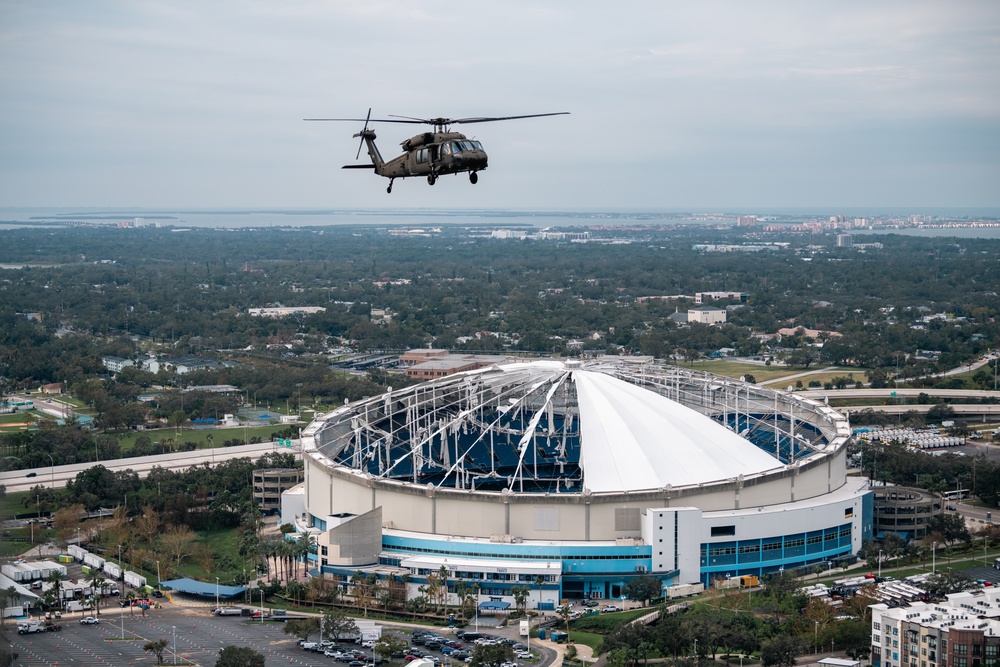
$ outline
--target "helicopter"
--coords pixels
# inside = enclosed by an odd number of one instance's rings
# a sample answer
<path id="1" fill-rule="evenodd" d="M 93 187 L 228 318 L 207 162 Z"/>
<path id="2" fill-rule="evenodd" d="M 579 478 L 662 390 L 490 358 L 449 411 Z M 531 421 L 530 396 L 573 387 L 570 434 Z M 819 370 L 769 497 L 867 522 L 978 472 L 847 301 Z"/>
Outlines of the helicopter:
<path id="1" fill-rule="evenodd" d="M 450 131 L 450 125 L 479 123 L 570 114 L 562 112 L 498 117 L 436 118 L 425 119 L 392 115 L 384 119 L 371 119 L 371 107 L 366 118 L 309 118 L 304 121 L 364 122 L 363 129 L 352 137 L 361 139 L 356 156 L 358 160 L 362 148 L 366 145 L 371 164 L 344 165 L 342 169 L 356 169 L 373 170 L 377 175 L 390 178 L 386 192 L 391 194 L 394 179 L 425 176 L 429 185 L 434 185 L 441 175 L 469 172 L 469 181 L 475 185 L 478 181 L 478 172 L 487 167 L 487 155 L 479 141 L 470 139 L 461 133 Z M 401 142 L 403 154 L 388 161 L 383 159 L 375 143 L 376 133 L 368 127 L 370 123 L 398 123 L 431 125 L 434 131 L 423 132 Z"/>

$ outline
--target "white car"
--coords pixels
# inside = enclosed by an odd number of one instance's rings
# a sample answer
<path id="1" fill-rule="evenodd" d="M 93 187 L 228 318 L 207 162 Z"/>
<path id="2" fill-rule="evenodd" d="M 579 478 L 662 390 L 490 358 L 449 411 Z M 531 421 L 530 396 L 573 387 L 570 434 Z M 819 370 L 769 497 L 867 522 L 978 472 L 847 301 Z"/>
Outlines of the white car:
<path id="1" fill-rule="evenodd" d="M 99 624 L 100 620 L 93 616 L 88 616 L 80 620 L 80 624 L 87 625 L 95 624 Z"/>
<path id="2" fill-rule="evenodd" d="M 514 654 L 518 659 L 527 660 L 531 660 L 533 656 L 529 651 L 522 651 Z"/>

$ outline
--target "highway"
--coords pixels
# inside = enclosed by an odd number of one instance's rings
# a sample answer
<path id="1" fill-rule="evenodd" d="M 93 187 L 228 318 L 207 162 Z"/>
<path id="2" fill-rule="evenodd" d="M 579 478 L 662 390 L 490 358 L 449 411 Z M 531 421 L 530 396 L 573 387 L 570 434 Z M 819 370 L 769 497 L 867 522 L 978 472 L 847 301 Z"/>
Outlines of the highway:
<path id="1" fill-rule="evenodd" d="M 826 390 L 819 389 L 800 391 L 796 391 L 795 395 L 816 399 L 828 398 L 832 400 L 847 399 L 876 398 L 889 398 L 895 393 L 895 397 L 917 398 L 921 394 L 938 398 L 956 398 L 973 399 L 994 398 L 1000 401 L 1000 391 L 984 390 L 915 388 L 894 388 L 890 387 L 877 389 L 865 388 L 836 389 Z"/>
<path id="2" fill-rule="evenodd" d="M 80 463 L 4 472 L 0 472 L 0 483 L 6 487 L 7 492 L 27 491 L 38 485 L 45 487 L 60 488 L 65 487 L 68 480 L 74 479 L 79 472 L 99 464 L 113 471 L 133 470 L 141 477 L 145 477 L 154 466 L 172 470 L 181 470 L 206 463 L 213 465 L 218 462 L 238 458 L 258 458 L 264 454 L 277 451 L 298 453 L 299 441 L 293 440 L 293 449 L 281 448 L 270 442 L 229 447 L 222 447 L 106 461 Z"/>
<path id="3" fill-rule="evenodd" d="M 889 414 L 904 414 L 908 412 L 926 413 L 935 406 L 931 404 L 906 404 L 904 405 L 873 405 L 839 406 L 834 408 L 839 412 L 849 415 L 866 409 Z M 996 415 L 1000 416 L 1000 404 L 948 404 L 956 416 L 969 415 Z"/>

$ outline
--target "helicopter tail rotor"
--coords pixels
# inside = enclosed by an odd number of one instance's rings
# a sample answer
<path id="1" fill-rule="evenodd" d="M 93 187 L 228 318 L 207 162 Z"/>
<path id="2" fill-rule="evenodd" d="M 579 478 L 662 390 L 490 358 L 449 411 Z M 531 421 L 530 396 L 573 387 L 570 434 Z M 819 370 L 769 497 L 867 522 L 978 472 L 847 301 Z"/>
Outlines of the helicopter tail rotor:
<path id="1" fill-rule="evenodd" d="M 360 133 L 353 136 L 357 137 L 361 137 L 361 141 L 359 143 L 359 147 L 356 156 L 356 160 L 359 159 L 361 150 L 364 145 L 364 137 L 368 130 L 368 125 L 370 120 L 371 112 L 371 107 L 368 112 L 363 129 Z"/>

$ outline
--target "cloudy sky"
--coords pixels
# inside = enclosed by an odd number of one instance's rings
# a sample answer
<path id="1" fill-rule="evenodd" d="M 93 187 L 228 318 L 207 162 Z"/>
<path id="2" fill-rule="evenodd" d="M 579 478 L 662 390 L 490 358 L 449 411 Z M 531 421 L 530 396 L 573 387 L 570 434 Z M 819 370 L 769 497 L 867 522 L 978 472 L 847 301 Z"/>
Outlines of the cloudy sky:
<path id="1" fill-rule="evenodd" d="M 787 2 L 750 1 L 642 2 L 506 0 L 502 2 L 359 0 L 89 0 L 0 0 L 0 207 L 35 206 L 309 208 L 365 207 L 647 209 L 867 206 L 1000 206 L 1000 1 Z M 384 179 L 339 167 L 354 162 L 360 123 L 303 123 L 306 117 L 363 117 L 371 106 L 374 116 L 453 117 L 571 111 L 569 116 L 456 127 L 483 141 L 491 162 L 475 187 L 463 176 L 444 177 L 433 189 L 422 180 L 397 181 L 390 196 Z M 415 126 L 377 125 L 382 155 L 394 154 Z"/>

